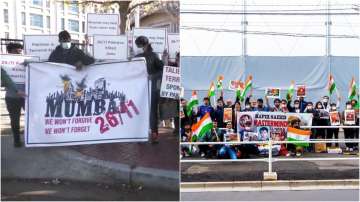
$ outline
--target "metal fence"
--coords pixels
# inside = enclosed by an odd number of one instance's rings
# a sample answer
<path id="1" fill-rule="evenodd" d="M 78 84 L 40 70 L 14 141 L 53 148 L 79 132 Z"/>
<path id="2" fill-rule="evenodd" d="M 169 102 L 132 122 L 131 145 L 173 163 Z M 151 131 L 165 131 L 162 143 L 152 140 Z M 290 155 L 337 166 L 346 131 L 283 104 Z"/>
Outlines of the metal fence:
<path id="1" fill-rule="evenodd" d="M 249 141 L 243 142 L 245 141 L 229 142 L 181 142 L 180 145 L 232 145 L 255 144 L 267 144 L 269 149 L 268 157 L 264 158 L 246 159 L 180 159 L 181 163 L 213 163 L 236 162 L 268 162 L 268 169 L 267 173 L 273 173 L 272 166 L 273 162 L 282 161 L 328 161 L 347 160 L 351 160 L 349 161 L 355 160 L 359 161 L 360 159 L 359 157 L 322 157 L 324 158 L 318 157 L 308 158 L 304 157 L 294 158 L 283 158 L 273 157 L 272 152 L 272 148 L 273 144 L 286 144 L 291 143 L 289 144 L 300 143 L 311 143 L 309 144 L 316 143 L 359 143 L 359 139 L 311 139 L 308 141 L 277 141 L 269 139 L 268 141 Z M 360 129 L 360 126 L 346 126 L 342 125 L 340 126 L 302 126 L 302 128 L 356 128 Z"/>

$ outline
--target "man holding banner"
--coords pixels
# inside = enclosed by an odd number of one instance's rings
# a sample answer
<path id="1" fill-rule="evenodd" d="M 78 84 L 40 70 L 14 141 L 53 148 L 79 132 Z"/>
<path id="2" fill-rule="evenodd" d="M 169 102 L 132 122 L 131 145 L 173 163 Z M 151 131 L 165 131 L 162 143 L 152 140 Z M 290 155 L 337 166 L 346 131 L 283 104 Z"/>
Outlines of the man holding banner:
<path id="1" fill-rule="evenodd" d="M 162 75 L 164 64 L 159 58 L 157 54 L 153 52 L 153 49 L 147 37 L 143 36 L 139 36 L 135 41 L 135 43 L 138 48 L 142 48 L 143 52 L 134 57 L 144 57 L 146 61 L 148 75 L 151 82 L 151 98 L 150 117 L 151 139 L 152 143 L 158 143 L 158 121 L 159 117 L 158 115 L 159 105 L 160 91 Z"/>

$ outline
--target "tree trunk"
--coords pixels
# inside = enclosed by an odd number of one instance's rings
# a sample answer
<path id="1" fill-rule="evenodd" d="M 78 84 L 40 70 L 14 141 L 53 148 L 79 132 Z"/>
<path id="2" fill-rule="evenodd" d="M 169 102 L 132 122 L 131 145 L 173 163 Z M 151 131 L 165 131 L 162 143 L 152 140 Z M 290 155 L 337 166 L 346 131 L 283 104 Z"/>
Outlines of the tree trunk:
<path id="1" fill-rule="evenodd" d="M 120 21 L 120 32 L 121 34 L 125 34 L 126 25 L 128 10 L 130 2 L 121 2 L 117 5 L 119 5 Z"/>

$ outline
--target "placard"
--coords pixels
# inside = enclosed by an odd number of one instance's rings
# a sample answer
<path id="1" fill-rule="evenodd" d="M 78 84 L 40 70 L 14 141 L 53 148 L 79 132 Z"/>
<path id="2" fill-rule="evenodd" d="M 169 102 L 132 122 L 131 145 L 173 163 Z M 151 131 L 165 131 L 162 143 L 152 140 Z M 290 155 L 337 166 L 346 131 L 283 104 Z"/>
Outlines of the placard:
<path id="1" fill-rule="evenodd" d="M 121 32 L 119 31 L 120 25 L 120 19 L 118 14 L 106 14 L 88 13 L 87 16 L 87 33 L 89 36 L 98 35 L 105 35 L 103 34 L 110 35 L 117 35 Z"/>
<path id="2" fill-rule="evenodd" d="M 265 96 L 267 96 L 269 98 L 280 98 L 280 88 L 266 88 L 265 91 Z"/>
<path id="3" fill-rule="evenodd" d="M 231 132 L 228 132 L 224 134 L 224 142 L 240 142 L 240 138 L 239 134 Z"/>
<path id="4" fill-rule="evenodd" d="M 164 28 L 135 28 L 133 31 L 133 48 L 135 55 L 140 53 L 143 52 L 142 49 L 138 48 L 137 47 L 135 43 L 136 38 L 140 36 L 146 36 L 148 39 L 153 49 L 153 52 L 157 53 L 162 54 L 167 47 L 166 40 L 167 42 L 167 36 L 166 29 Z"/>
<path id="5" fill-rule="evenodd" d="M 126 35 L 110 36 L 112 35 L 94 35 L 94 42 L 93 55 L 96 59 L 100 59 L 127 60 L 128 54 L 128 40 Z"/>
<path id="6" fill-rule="evenodd" d="M 340 125 L 340 116 L 339 112 L 335 111 L 331 112 L 329 112 L 330 120 L 330 122 L 332 126 L 336 126 Z"/>
<path id="7" fill-rule="evenodd" d="M 232 108 L 224 108 L 223 122 L 225 123 L 230 122 L 232 122 Z"/>
<path id="8" fill-rule="evenodd" d="M 344 123 L 345 124 L 351 125 L 355 125 L 355 110 L 345 110 L 344 113 L 345 118 Z"/>
<path id="9" fill-rule="evenodd" d="M 169 66 L 164 66 L 162 80 L 160 94 L 161 97 L 165 97 L 169 98 L 178 99 L 180 96 L 180 69 L 179 67 Z"/>
<path id="10" fill-rule="evenodd" d="M 167 38 L 168 40 L 168 49 L 169 57 L 170 59 L 175 60 L 176 56 L 176 54 L 180 52 L 180 39 L 179 34 L 171 33 L 169 33 Z"/>
<path id="11" fill-rule="evenodd" d="M 27 56 L 23 55 L 7 54 L 1 54 L 0 57 L 0 65 L 7 73 L 14 83 L 19 84 L 25 84 L 25 67 L 23 63 L 25 60 L 28 61 L 39 61 L 39 57 Z"/>
<path id="12" fill-rule="evenodd" d="M 24 49 L 25 55 L 37 56 L 41 60 L 48 60 L 50 55 L 55 48 L 59 45 L 58 36 L 56 35 L 24 35 Z"/>
<path id="13" fill-rule="evenodd" d="M 26 92 L 28 96 L 26 102 L 25 133 L 25 143 L 27 147 L 75 145 L 117 142 L 148 141 L 149 119 L 149 111 L 148 76 L 144 59 L 140 59 L 129 62 L 117 62 L 91 65 L 81 71 L 76 71 L 74 67 L 66 64 L 52 63 L 31 63 L 27 66 L 26 79 Z"/>
<path id="14" fill-rule="evenodd" d="M 229 85 L 229 90 L 231 90 L 235 91 L 240 88 L 243 89 L 244 87 L 244 83 L 239 80 L 230 80 Z"/>
<path id="15" fill-rule="evenodd" d="M 306 86 L 304 85 L 296 85 L 296 93 L 297 97 L 306 97 Z"/>

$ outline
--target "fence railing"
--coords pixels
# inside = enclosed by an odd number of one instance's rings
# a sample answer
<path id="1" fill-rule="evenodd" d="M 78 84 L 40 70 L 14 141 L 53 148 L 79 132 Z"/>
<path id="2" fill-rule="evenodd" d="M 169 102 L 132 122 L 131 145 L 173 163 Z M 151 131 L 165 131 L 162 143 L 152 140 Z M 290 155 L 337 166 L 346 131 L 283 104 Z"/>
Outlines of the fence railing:
<path id="1" fill-rule="evenodd" d="M 180 159 L 180 163 L 213 163 L 236 162 L 268 162 L 268 174 L 273 173 L 272 164 L 277 161 L 329 161 L 348 160 L 352 161 L 355 160 L 359 161 L 360 159 L 359 157 L 314 157 L 310 158 L 306 157 L 290 158 L 280 158 L 278 157 L 274 158 L 272 154 L 272 146 L 275 144 L 283 144 L 306 143 L 356 143 L 360 144 L 359 139 L 311 139 L 307 141 L 278 141 L 269 139 L 268 141 L 247 141 L 225 142 L 180 142 L 180 145 L 232 145 L 255 144 L 267 144 L 269 149 L 268 157 L 264 158 L 244 159 Z M 348 126 L 341 125 L 337 126 L 331 126 L 331 128 L 360 128 L 360 126 Z M 329 126 L 308 126 L 305 128 L 325 128 L 329 128 Z"/>

